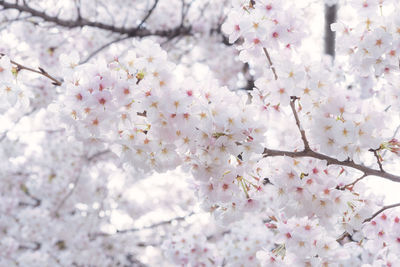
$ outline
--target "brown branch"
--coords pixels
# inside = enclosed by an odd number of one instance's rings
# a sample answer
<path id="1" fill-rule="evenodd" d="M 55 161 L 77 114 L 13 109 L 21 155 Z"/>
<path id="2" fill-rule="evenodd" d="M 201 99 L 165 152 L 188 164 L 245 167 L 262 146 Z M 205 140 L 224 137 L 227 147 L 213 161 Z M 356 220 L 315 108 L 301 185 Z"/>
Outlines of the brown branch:
<path id="1" fill-rule="evenodd" d="M 399 207 L 400 205 L 400 203 L 398 203 L 389 205 L 383 207 L 375 213 L 370 217 L 364 220 L 363 223 L 368 222 L 375 218 L 377 216 L 382 212 L 388 209 L 395 208 L 395 207 Z"/>
<path id="2" fill-rule="evenodd" d="M 270 56 L 267 49 L 264 47 L 263 46 L 263 50 L 266 56 L 271 69 L 274 75 L 276 81 L 278 79 L 278 75 L 277 75 L 275 67 L 274 67 Z"/>
<path id="3" fill-rule="evenodd" d="M 341 187 L 337 187 L 338 190 L 345 190 L 345 189 L 353 187 L 355 184 L 366 177 L 368 176 L 364 173 L 361 177 L 358 178 L 353 182 L 349 184 L 345 185 Z"/>
<path id="4" fill-rule="evenodd" d="M 296 124 L 300 132 L 302 141 L 303 141 L 304 147 L 304 151 L 306 151 L 310 150 L 310 147 L 307 139 L 305 134 L 305 130 L 302 127 L 300 123 L 300 121 L 295 107 L 295 103 L 296 99 L 299 99 L 296 97 L 291 96 L 290 106 L 291 108 L 294 116 L 295 118 Z"/>
<path id="5" fill-rule="evenodd" d="M 295 108 L 295 101 L 299 98 L 295 96 L 291 96 L 291 101 L 290 105 L 292 109 L 296 122 L 297 127 L 300 131 L 301 135 L 304 145 L 304 150 L 298 152 L 275 150 L 264 148 L 264 157 L 275 156 L 287 156 L 295 158 L 300 157 L 309 157 L 318 159 L 322 160 L 326 160 L 328 165 L 336 165 L 350 167 L 359 170 L 363 172 L 365 176 L 371 175 L 380 177 L 396 182 L 400 182 L 400 176 L 399 176 L 385 172 L 382 167 L 380 170 L 373 169 L 360 164 L 357 164 L 349 158 L 344 161 L 340 161 L 337 159 L 314 151 L 310 149 L 308 141 L 306 137 L 304 129 L 302 129 L 298 115 Z"/>
<path id="6" fill-rule="evenodd" d="M 351 238 L 351 235 L 346 231 L 340 235 L 341 236 L 337 238 L 336 241 L 340 243 L 342 241 L 347 237 Z"/>
<path id="7" fill-rule="evenodd" d="M 369 149 L 370 152 L 374 152 L 373 153 L 377 161 L 379 168 L 383 173 L 384 171 L 381 161 L 382 161 L 382 157 L 381 159 L 380 155 L 378 155 L 378 150 L 379 152 L 380 148 L 376 149 Z"/>
<path id="8" fill-rule="evenodd" d="M 19 72 L 21 70 L 25 70 L 39 74 L 53 81 L 52 84 L 57 86 L 61 86 L 62 82 L 61 82 L 46 72 L 43 68 L 39 67 L 38 66 L 38 70 L 28 67 L 25 66 L 12 60 L 10 60 L 11 63 L 17 67 L 17 72 Z M 0 53 L 0 58 L 4 56 L 5 54 Z"/>
<path id="9" fill-rule="evenodd" d="M 400 182 L 400 176 L 367 167 L 363 165 L 354 163 L 355 162 L 351 160 L 339 161 L 338 159 L 316 152 L 311 150 L 307 150 L 298 152 L 276 150 L 265 148 L 263 153 L 264 157 L 284 156 L 293 157 L 291 158 L 308 157 L 313 158 L 321 160 L 326 160 L 328 165 L 336 165 L 348 167 L 362 171 L 366 176 L 371 176 L 369 175 L 380 177 L 396 182 Z"/>
<path id="10" fill-rule="evenodd" d="M 81 17 L 75 20 L 68 20 L 62 19 L 56 16 L 47 15 L 44 11 L 40 11 L 29 6 L 27 4 L 21 5 L 17 3 L 10 3 L 3 0 L 0 0 L 0 5 L 5 9 L 15 9 L 21 12 L 25 12 L 30 14 L 34 17 L 42 18 L 44 21 L 51 22 L 59 26 L 70 28 L 84 27 L 85 26 L 92 27 L 116 33 L 122 34 L 126 34 L 131 37 L 136 37 L 157 36 L 169 38 L 171 39 L 177 36 L 182 35 L 191 35 L 191 27 L 185 27 L 181 25 L 172 29 L 151 31 L 145 28 L 141 28 L 141 24 L 135 27 L 119 27 L 112 25 L 106 24 L 101 22 L 97 22 L 91 21 L 85 18 Z"/>

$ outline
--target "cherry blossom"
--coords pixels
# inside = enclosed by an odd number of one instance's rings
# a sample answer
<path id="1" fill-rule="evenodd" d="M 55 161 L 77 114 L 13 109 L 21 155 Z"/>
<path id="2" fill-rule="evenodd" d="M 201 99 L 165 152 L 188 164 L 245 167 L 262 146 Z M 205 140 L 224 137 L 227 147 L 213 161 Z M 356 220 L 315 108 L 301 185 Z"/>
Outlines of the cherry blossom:
<path id="1" fill-rule="evenodd" d="M 387 0 L 325 1 L 240 0 L 224 1 L 120 1 L 26 1 L 1 1 L 0 28 L 0 174 L 0 266 L 328 266 L 398 266 L 400 250 L 399 203 L 389 203 L 369 178 L 386 180 L 395 184 L 400 181 L 398 166 L 400 144 L 398 140 L 400 23 L 397 2 Z M 323 38 L 316 26 L 323 8 L 338 10 L 336 22 L 326 26 L 326 34 L 336 33 L 336 54 L 318 55 L 315 50 Z"/>

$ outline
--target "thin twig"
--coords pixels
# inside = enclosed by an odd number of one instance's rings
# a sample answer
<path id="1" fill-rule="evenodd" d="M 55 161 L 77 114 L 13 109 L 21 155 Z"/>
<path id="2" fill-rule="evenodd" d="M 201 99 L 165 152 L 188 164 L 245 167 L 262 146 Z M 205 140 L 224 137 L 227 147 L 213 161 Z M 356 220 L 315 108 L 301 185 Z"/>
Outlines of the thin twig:
<path id="1" fill-rule="evenodd" d="M 345 190 L 345 189 L 353 187 L 355 184 L 366 177 L 368 176 L 364 173 L 361 177 L 357 178 L 356 180 L 349 184 L 336 188 L 339 190 Z"/>
<path id="2" fill-rule="evenodd" d="M 28 67 L 25 66 L 12 60 L 10 60 L 11 63 L 17 67 L 17 72 L 19 72 L 21 70 L 25 70 L 39 74 L 53 81 L 52 84 L 57 86 L 61 86 L 62 82 L 61 82 L 52 76 L 43 69 L 44 68 L 38 67 L 38 70 Z M 4 56 L 5 54 L 0 53 L 0 58 Z"/>
<path id="3" fill-rule="evenodd" d="M 381 213 L 386 210 L 389 209 L 393 208 L 398 207 L 400 206 L 400 203 L 398 203 L 389 205 L 383 207 L 375 213 L 370 217 L 364 220 L 363 223 L 371 221 L 373 219 Z"/>
<path id="4" fill-rule="evenodd" d="M 310 147 L 307 139 L 305 134 L 305 130 L 302 127 L 300 123 L 300 122 L 295 106 L 295 101 L 299 98 L 295 97 L 291 97 L 290 106 L 292 110 L 293 114 L 295 118 L 296 124 L 300 132 L 302 141 L 303 141 L 304 147 L 304 151 L 306 151 L 310 150 Z"/>
<path id="5" fill-rule="evenodd" d="M 24 202 L 20 202 L 19 205 L 24 206 L 28 206 L 37 207 L 41 205 L 41 199 L 38 198 L 32 195 L 29 190 L 26 186 L 25 184 L 21 184 L 20 188 L 24 193 L 24 194 L 36 202 L 33 204 Z"/>
<path id="6" fill-rule="evenodd" d="M 271 69 L 274 75 L 276 81 L 278 79 L 278 75 L 277 75 L 275 67 L 274 68 L 273 63 L 267 49 L 264 47 L 263 46 L 263 50 L 266 56 Z"/>
<path id="7" fill-rule="evenodd" d="M 65 203 L 73 193 L 75 189 L 76 188 L 80 178 L 83 170 L 83 165 L 80 169 L 79 173 L 76 176 L 73 182 L 73 186 L 68 192 L 62 199 L 56 207 L 54 211 L 55 216 L 58 217 L 59 217 L 59 212 L 61 208 L 62 208 Z"/>
<path id="8" fill-rule="evenodd" d="M 115 43 L 128 39 L 133 37 L 127 36 L 125 37 L 119 38 L 111 41 L 103 45 L 94 51 L 84 60 L 80 62 L 79 61 L 79 65 L 86 63 L 97 54 L 106 48 Z"/>
<path id="9" fill-rule="evenodd" d="M 146 15 L 142 20 L 137 27 L 137 29 L 140 29 L 141 27 L 147 20 L 151 15 L 155 9 L 157 5 L 159 2 L 159 0 L 155 0 L 154 4 L 153 5 L 148 11 Z"/>
<path id="10" fill-rule="evenodd" d="M 12 128 L 16 126 L 21 120 L 23 118 L 32 114 L 36 111 L 37 111 L 37 108 L 33 108 L 32 110 L 24 114 L 17 119 L 12 127 L 7 130 L 4 131 L 0 138 L 0 142 L 2 142 L 6 137 L 9 131 L 13 129 Z"/>
<path id="11" fill-rule="evenodd" d="M 77 15 L 77 19 L 80 20 L 82 18 L 81 15 L 81 1 L 79 0 L 75 0 L 75 6 Z"/>
<path id="12" fill-rule="evenodd" d="M 174 221 L 181 221 L 186 219 L 196 213 L 192 212 L 186 215 L 173 218 L 169 220 L 163 221 L 147 226 L 140 228 L 131 228 L 123 230 L 117 230 L 116 232 L 117 234 L 121 234 L 129 232 L 134 232 L 149 229 L 155 228 L 163 225 L 167 225 L 172 223 Z"/>
<path id="13" fill-rule="evenodd" d="M 191 6 L 195 0 L 193 0 L 189 3 L 187 4 L 186 5 L 185 0 L 181 0 L 182 5 L 181 10 L 181 21 L 180 25 L 183 26 L 185 21 L 185 19 L 188 13 Z"/>
<path id="14" fill-rule="evenodd" d="M 384 171 L 381 161 L 382 161 L 382 159 L 378 154 L 378 152 L 380 148 L 376 149 L 369 149 L 370 152 L 374 152 L 373 153 L 377 161 L 377 163 L 379 167 L 379 168 L 383 173 Z"/>
<path id="15" fill-rule="evenodd" d="M 55 215 L 57 216 L 59 215 L 59 211 L 75 190 L 80 179 L 83 169 L 84 169 L 82 165 L 78 173 L 73 182 L 73 186 L 68 192 L 62 199 L 56 207 L 54 211 Z M 101 156 L 110 152 L 110 150 L 105 150 L 94 154 L 94 155 L 91 156 L 86 158 L 86 162 L 91 162 L 95 159 Z"/>
<path id="16" fill-rule="evenodd" d="M 91 162 L 92 161 L 97 158 L 102 156 L 103 155 L 110 153 L 111 153 L 111 150 L 108 149 L 98 152 L 87 158 L 87 161 Z"/>

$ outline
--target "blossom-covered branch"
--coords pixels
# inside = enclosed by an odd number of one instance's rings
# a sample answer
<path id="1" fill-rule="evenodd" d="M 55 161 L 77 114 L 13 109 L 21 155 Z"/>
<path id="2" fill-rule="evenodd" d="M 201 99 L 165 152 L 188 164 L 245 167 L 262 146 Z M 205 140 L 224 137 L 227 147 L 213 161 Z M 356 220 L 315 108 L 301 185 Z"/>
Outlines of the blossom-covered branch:
<path id="1" fill-rule="evenodd" d="M 318 159 L 322 160 L 326 160 L 328 165 L 332 164 L 337 165 L 349 167 L 362 171 L 364 175 L 361 179 L 365 176 L 373 175 L 387 179 L 396 182 L 400 182 L 400 176 L 388 173 L 384 171 L 380 162 L 379 157 L 376 150 L 371 150 L 377 158 L 380 170 L 373 169 L 363 165 L 355 163 L 353 160 L 349 159 L 342 161 L 339 160 L 315 151 L 311 150 L 309 143 L 304 130 L 301 125 L 295 106 L 295 101 L 299 98 L 293 95 L 291 98 L 290 106 L 294 115 L 297 127 L 299 129 L 304 146 L 304 151 L 293 151 L 295 152 L 277 150 L 273 150 L 265 148 L 263 153 L 264 157 L 277 156 L 301 157 L 309 157 Z"/>
<path id="2" fill-rule="evenodd" d="M 367 175 L 378 176 L 390 180 L 394 182 L 400 182 L 400 176 L 379 170 L 373 169 L 363 165 L 355 163 L 354 161 L 350 160 L 341 161 L 332 157 L 310 150 L 301 151 L 295 152 L 297 151 L 287 151 L 277 150 L 265 148 L 263 153 L 264 157 L 282 156 L 286 156 L 294 158 L 304 157 L 308 157 L 326 161 L 328 165 L 337 165 L 346 167 L 350 167 L 361 171 Z"/>
<path id="3" fill-rule="evenodd" d="M 384 211 L 388 209 L 391 209 L 396 207 L 400 207 L 400 203 L 396 203 L 394 204 L 388 205 L 383 207 L 376 212 L 370 217 L 364 220 L 364 223 L 373 220 L 373 219 Z"/>

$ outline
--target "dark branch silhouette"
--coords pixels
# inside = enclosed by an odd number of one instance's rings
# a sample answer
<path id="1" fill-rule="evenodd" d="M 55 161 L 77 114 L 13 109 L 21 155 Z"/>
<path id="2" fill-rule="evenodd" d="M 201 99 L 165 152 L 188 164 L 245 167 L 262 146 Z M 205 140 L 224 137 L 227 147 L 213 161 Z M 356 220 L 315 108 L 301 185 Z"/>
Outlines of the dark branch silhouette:
<path id="1" fill-rule="evenodd" d="M 10 3 L 3 0 L 0 0 L 0 6 L 3 7 L 3 10 L 8 9 L 13 9 L 30 14 L 34 17 L 40 18 L 47 22 L 51 22 L 59 26 L 70 28 L 74 28 L 87 26 L 109 31 L 114 33 L 125 34 L 131 37 L 136 37 L 157 36 L 169 38 L 171 39 L 177 36 L 184 35 L 191 35 L 191 27 L 180 25 L 174 28 L 163 30 L 159 30 L 151 31 L 145 28 L 141 27 L 153 11 L 153 8 L 149 10 L 146 16 L 141 22 L 138 26 L 132 27 L 119 27 L 112 25 L 94 21 L 81 17 L 74 20 L 68 20 L 60 18 L 56 16 L 51 16 L 47 14 L 43 11 L 40 11 L 31 7 L 25 3 L 21 4 L 15 3 Z M 153 7 L 155 8 L 155 4 Z"/>

